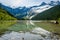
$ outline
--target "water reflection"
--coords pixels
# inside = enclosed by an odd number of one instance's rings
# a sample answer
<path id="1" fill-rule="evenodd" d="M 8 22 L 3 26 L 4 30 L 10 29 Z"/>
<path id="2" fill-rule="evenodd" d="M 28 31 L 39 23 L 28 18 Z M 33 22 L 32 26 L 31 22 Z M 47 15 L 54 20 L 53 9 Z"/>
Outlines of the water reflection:
<path id="1" fill-rule="evenodd" d="M 15 24 L 11 25 L 7 29 L 9 30 L 5 32 L 5 34 L 2 35 L 0 38 L 0 40 L 60 40 L 58 35 L 53 34 L 52 32 L 49 31 L 40 26 L 39 25 L 41 25 L 42 21 L 22 20 L 21 21 L 17 21 Z M 14 22 L 14 21 L 11 21 L 11 22 Z M 37 25 L 39 23 L 39 25 Z M 7 21 L 6 22 L 7 22 Z M 9 23 L 10 23 L 10 22 Z M 36 24 L 37 23 L 37 24 Z M 48 23 L 47 24 L 48 24 Z M 51 25 L 51 24 L 50 24 Z"/>

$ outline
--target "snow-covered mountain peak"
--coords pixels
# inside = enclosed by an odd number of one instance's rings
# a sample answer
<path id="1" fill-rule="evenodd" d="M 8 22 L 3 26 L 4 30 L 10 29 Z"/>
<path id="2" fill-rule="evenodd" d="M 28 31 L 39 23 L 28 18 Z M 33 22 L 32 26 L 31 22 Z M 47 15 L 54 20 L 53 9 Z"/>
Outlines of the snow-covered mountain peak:
<path id="1" fill-rule="evenodd" d="M 49 5 L 53 6 L 57 5 L 60 5 L 60 1 L 50 1 L 52 2 L 48 3 Z"/>

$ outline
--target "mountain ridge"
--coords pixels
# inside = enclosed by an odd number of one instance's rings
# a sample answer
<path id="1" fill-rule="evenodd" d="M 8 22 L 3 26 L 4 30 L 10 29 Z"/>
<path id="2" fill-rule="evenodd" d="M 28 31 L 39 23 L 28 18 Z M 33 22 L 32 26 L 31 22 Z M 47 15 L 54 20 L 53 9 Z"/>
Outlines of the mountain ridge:
<path id="1" fill-rule="evenodd" d="M 34 20 L 56 20 L 60 18 L 60 5 L 57 5 L 53 7 L 48 10 L 44 11 L 45 12 L 40 13 L 31 19 Z"/>
<path id="2" fill-rule="evenodd" d="M 0 7 L 1 7 L 11 13 L 10 14 L 12 14 L 14 17 L 16 17 L 17 19 L 25 18 L 27 15 L 29 15 L 31 16 L 35 14 L 35 12 L 32 13 L 29 12 L 32 10 L 32 8 L 37 8 L 37 7 L 41 7 L 42 6 L 42 7 L 46 5 L 55 6 L 55 3 L 58 5 L 60 5 L 60 1 L 54 2 L 54 1 L 51 1 L 50 3 L 45 3 L 45 2 L 42 2 L 40 5 L 34 6 L 28 8 L 27 7 L 19 7 L 14 9 L 14 8 L 11 8 L 11 7 L 6 6 L 0 3 Z M 52 4 L 54 4 L 52 5 Z M 30 14 L 31 14 L 31 15 Z"/>

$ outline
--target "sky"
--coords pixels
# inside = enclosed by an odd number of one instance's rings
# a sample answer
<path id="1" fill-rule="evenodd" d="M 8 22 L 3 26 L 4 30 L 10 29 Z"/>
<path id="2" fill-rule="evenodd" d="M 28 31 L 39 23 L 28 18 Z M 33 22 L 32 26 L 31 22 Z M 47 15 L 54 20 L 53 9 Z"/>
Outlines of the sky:
<path id="1" fill-rule="evenodd" d="M 48 2 L 52 1 L 52 0 L 0 0 L 0 4 L 1 3 L 4 5 L 14 8 L 21 7 L 25 7 L 23 6 L 29 7 L 37 5 L 39 5 L 43 2 L 49 3 Z M 58 0 L 54 0 L 53 1 L 57 1 Z M 60 1 L 60 0 L 59 0 L 59 1 Z"/>

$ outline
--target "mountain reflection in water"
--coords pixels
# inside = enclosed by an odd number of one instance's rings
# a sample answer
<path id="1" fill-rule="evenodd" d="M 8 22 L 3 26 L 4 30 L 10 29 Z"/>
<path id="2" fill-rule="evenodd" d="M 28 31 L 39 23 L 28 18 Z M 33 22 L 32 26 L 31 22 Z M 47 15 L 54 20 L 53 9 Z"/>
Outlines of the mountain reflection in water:
<path id="1" fill-rule="evenodd" d="M 11 31 L 10 32 L 8 31 L 4 33 L 6 34 L 3 34 L 0 38 L 0 40 L 60 40 L 58 35 L 56 35 L 51 32 L 44 29 L 39 26 L 35 25 L 33 21 L 29 21 L 28 20 L 24 21 L 16 21 L 18 22 L 7 29 Z M 38 22 L 37 20 L 36 22 Z M 42 22 L 41 20 L 40 22 Z M 13 22 L 13 21 L 12 20 L 12 22 Z M 9 33 L 8 34 L 8 32 L 9 32 Z"/>

